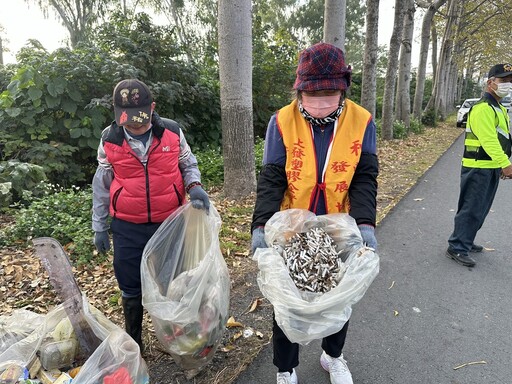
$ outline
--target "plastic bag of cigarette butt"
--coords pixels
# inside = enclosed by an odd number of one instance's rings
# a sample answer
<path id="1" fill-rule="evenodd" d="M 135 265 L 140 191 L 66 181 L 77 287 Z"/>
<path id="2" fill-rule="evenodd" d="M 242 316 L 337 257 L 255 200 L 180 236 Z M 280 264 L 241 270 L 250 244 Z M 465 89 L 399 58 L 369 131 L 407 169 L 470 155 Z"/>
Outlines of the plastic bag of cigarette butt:
<path id="1" fill-rule="evenodd" d="M 261 292 L 273 304 L 276 322 L 291 341 L 305 345 L 314 340 L 328 336 L 341 330 L 350 317 L 353 305 L 361 299 L 379 271 L 379 257 L 372 248 L 365 247 L 355 220 L 347 214 L 340 213 L 317 216 L 308 210 L 291 209 L 278 212 L 265 225 L 265 240 L 269 247 L 257 249 L 253 257 L 258 263 L 259 270 L 257 280 Z M 340 265 L 343 273 L 339 272 L 335 286 L 326 292 L 316 292 L 310 287 L 317 279 L 312 272 L 309 276 L 303 275 L 304 285 L 298 288 L 296 276 L 291 276 L 289 256 L 284 250 L 297 238 L 296 234 L 317 233 L 312 229 L 322 229 L 333 240 L 335 251 L 329 255 L 331 263 Z M 315 266 L 315 255 L 305 253 L 303 242 L 292 246 L 297 255 L 297 263 L 303 263 L 319 269 L 326 261 L 318 262 L 319 266 Z M 310 241 L 317 242 L 316 238 Z"/>

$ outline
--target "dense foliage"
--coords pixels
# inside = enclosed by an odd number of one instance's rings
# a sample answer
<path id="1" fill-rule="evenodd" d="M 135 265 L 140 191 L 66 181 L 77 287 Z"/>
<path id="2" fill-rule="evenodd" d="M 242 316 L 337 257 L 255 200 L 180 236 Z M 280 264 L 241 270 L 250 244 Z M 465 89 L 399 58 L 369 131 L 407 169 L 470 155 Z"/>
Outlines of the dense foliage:
<path id="1" fill-rule="evenodd" d="M 90 261 L 93 256 L 93 250 L 91 221 L 92 194 L 90 189 L 80 189 L 76 186 L 65 189 L 49 184 L 40 185 L 45 191 L 43 195 L 32 199 L 28 206 L 20 209 L 16 212 L 16 221 L 0 233 L 0 245 L 28 245 L 33 238 L 42 237 L 53 237 L 64 246 L 72 261 L 82 263 Z"/>
<path id="2" fill-rule="evenodd" d="M 157 105 L 157 111 L 163 116 L 177 120 L 182 126 L 191 145 L 199 147 L 208 143 L 220 145 L 220 112 L 217 82 L 202 79 L 197 65 L 183 61 L 181 57 L 182 53 L 173 41 L 172 34 L 169 28 L 152 26 L 148 15 L 142 14 L 128 21 L 119 15 L 97 31 L 96 44 L 80 46 L 72 50 L 64 48 L 49 53 L 36 42 L 22 50 L 18 55 L 18 63 L 14 75 L 0 95 L 0 153 L 2 160 L 14 159 L 42 166 L 49 180 L 65 186 L 89 184 L 96 165 L 96 151 L 102 130 L 112 120 L 111 93 L 114 85 L 123 78 L 136 77 L 146 81 L 153 90 Z"/>

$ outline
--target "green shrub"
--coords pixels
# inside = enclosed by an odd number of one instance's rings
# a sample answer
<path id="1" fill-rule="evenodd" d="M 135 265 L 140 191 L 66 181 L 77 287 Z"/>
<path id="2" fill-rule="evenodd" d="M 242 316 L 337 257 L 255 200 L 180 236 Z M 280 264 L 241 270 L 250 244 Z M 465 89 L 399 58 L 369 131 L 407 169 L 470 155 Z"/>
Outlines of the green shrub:
<path id="1" fill-rule="evenodd" d="M 213 147 L 209 146 L 201 150 L 195 150 L 194 153 L 197 159 L 199 168 L 201 172 L 201 181 L 206 188 L 210 188 L 214 186 L 222 186 L 224 178 L 223 171 L 223 159 L 220 147 Z"/>
<path id="2" fill-rule="evenodd" d="M 194 150 L 194 153 L 198 161 L 199 168 L 201 172 L 201 180 L 206 188 L 217 187 L 222 187 L 224 180 L 224 167 L 223 158 L 220 147 L 207 147 L 206 149 Z M 256 176 L 260 172 L 262 163 L 264 146 L 264 140 L 260 138 L 257 138 L 254 150 L 255 154 Z"/>
<path id="3" fill-rule="evenodd" d="M 264 148 L 264 139 L 260 138 L 257 138 L 255 146 L 255 157 L 256 175 L 258 176 L 260 172 L 262 165 L 263 156 Z"/>
<path id="4" fill-rule="evenodd" d="M 0 188 L 0 209 L 4 209 L 13 203 L 23 202 L 23 196 L 37 195 L 43 191 L 38 191 L 38 186 L 43 181 L 47 179 L 42 167 L 32 164 L 20 162 L 17 160 L 10 160 L 8 161 L 0 162 L 0 184 L 2 184 L 2 188 Z"/>
<path id="5" fill-rule="evenodd" d="M 33 199 L 28 207 L 19 209 L 15 214 L 15 223 L 7 227 L 0 236 L 0 243 L 7 245 L 21 244 L 28 245 L 33 238 L 42 237 L 51 237 L 56 239 L 67 251 L 71 260 L 79 264 L 90 262 L 93 256 L 93 233 L 91 226 L 92 193 L 90 188 L 84 189 L 73 187 L 64 190 L 57 186 L 46 184 L 44 195 Z"/>
<path id="6" fill-rule="evenodd" d="M 381 138 L 381 134 L 382 128 L 381 129 L 382 123 L 382 122 L 380 118 L 376 118 L 375 120 L 376 130 L 376 134 L 377 138 Z"/>
<path id="7" fill-rule="evenodd" d="M 406 125 L 405 125 L 403 121 L 394 121 L 393 126 L 393 138 L 396 139 L 402 139 L 406 138 L 408 134 Z"/>
<path id="8" fill-rule="evenodd" d="M 420 120 L 413 118 L 411 118 L 410 123 L 410 132 L 412 132 L 416 134 L 420 134 L 424 133 L 425 129 Z"/>
<path id="9" fill-rule="evenodd" d="M 437 115 L 436 110 L 432 108 L 424 112 L 421 119 L 422 124 L 423 124 L 430 127 L 436 127 L 438 118 Z"/>

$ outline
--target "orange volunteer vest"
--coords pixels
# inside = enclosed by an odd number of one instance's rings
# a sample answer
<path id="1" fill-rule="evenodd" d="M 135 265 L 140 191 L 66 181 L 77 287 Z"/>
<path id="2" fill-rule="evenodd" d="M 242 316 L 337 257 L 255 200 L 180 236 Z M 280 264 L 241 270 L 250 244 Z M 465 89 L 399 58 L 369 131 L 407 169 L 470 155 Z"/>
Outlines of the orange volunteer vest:
<path id="1" fill-rule="evenodd" d="M 276 117 L 277 125 L 282 137 L 286 150 L 286 163 L 285 168 L 288 182 L 288 186 L 281 204 L 281 210 L 293 208 L 310 209 L 314 204 L 313 200 L 316 192 L 319 188 L 319 193 L 324 193 L 327 213 L 349 212 L 350 206 L 348 192 L 350 184 L 361 155 L 362 142 L 367 125 L 371 117 L 370 113 L 350 100 L 345 99 L 345 104 L 342 112 L 335 124 L 333 136 L 329 145 L 326 161 L 321 179 L 323 183 L 318 183 L 317 166 L 312 127 L 299 112 L 297 100 L 279 110 Z"/>

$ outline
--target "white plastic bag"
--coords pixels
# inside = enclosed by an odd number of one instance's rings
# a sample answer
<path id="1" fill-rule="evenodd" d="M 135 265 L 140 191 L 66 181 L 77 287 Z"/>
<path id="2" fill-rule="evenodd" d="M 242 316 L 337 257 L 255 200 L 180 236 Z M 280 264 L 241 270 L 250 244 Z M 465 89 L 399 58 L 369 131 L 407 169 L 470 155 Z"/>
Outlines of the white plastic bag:
<path id="1" fill-rule="evenodd" d="M 225 327 L 228 315 L 230 290 L 229 273 L 221 252 L 218 235 L 220 230 L 221 220 L 216 208 L 211 204 L 208 215 L 204 210 L 196 209 L 189 203 L 180 208 L 164 221 L 145 247 L 142 258 L 141 269 L 143 304 L 150 315 L 153 322 L 158 340 L 180 366 L 185 369 L 199 369 L 210 361 L 220 343 Z"/>
<path id="2" fill-rule="evenodd" d="M 347 214 L 341 213 L 318 216 L 308 210 L 290 209 L 275 213 L 265 226 L 265 240 L 270 248 L 258 248 L 252 258 L 258 262 L 259 269 L 257 280 L 260 289 L 264 296 L 273 304 L 276 321 L 290 341 L 305 345 L 312 341 L 335 333 L 341 329 L 350 317 L 353 304 L 360 300 L 378 273 L 379 269 L 379 257 L 372 249 L 364 246 L 359 230 L 353 218 Z M 312 228 L 321 228 L 337 243 L 337 250 L 341 252 L 340 256 L 345 262 L 347 268 L 343 277 L 336 287 L 325 293 L 316 293 L 301 291 L 295 285 L 290 276 L 284 260 L 278 250 L 274 249 L 273 245 L 283 246 L 294 234 L 306 232 Z"/>

